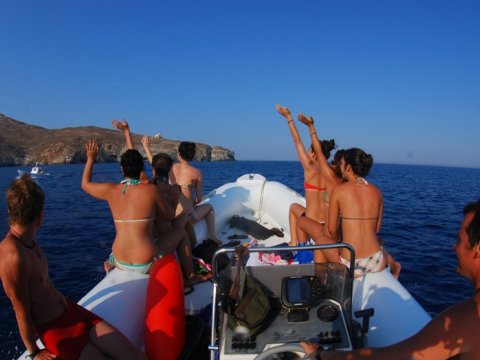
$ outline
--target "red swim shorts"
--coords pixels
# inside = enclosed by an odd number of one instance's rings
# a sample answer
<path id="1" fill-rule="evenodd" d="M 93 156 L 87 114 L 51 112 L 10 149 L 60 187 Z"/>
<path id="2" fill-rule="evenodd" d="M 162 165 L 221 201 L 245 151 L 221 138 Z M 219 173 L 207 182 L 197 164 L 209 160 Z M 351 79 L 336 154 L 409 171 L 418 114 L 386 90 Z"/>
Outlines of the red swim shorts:
<path id="1" fill-rule="evenodd" d="M 64 312 L 56 318 L 44 324 L 37 326 L 36 330 L 42 342 L 50 352 L 58 356 L 63 360 L 77 360 L 86 345 L 89 341 L 89 330 L 104 319 L 101 318 L 74 302 L 67 300 L 67 306 Z"/>

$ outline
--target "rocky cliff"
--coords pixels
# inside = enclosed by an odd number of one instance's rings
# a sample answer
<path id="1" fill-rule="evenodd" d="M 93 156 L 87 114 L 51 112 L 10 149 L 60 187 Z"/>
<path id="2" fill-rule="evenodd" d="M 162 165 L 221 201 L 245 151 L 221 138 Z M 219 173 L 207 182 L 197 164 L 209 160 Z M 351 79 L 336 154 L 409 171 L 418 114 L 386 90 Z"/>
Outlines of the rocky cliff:
<path id="1" fill-rule="evenodd" d="M 85 161 L 85 152 L 84 147 L 87 140 L 96 139 L 102 147 L 97 160 L 99 162 L 115 162 L 126 149 L 125 141 L 123 135 L 120 131 L 91 126 L 59 129 L 49 129 L 24 123 L 0 114 L 0 166 L 26 165 L 35 163 L 46 164 L 80 163 Z M 197 143 L 196 160 L 201 161 L 216 161 L 235 160 L 233 151 L 220 147 Z M 171 140 L 153 137 L 150 140 L 153 153 L 164 152 L 175 158 L 180 141 Z M 141 143 L 141 135 L 132 134 L 132 139 L 136 148 L 145 156 Z"/>

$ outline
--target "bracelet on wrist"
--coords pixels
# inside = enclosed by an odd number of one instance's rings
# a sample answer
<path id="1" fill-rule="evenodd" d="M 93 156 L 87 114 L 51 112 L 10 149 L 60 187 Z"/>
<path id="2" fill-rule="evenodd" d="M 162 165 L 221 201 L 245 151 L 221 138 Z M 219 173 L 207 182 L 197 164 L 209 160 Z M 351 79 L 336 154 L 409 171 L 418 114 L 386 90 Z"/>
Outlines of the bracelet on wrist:
<path id="1" fill-rule="evenodd" d="M 287 121 L 287 124 L 293 122 L 293 120 L 291 119 Z"/>
<path id="2" fill-rule="evenodd" d="M 310 135 L 312 135 L 316 134 L 315 130 L 314 132 L 311 132 Z"/>
<path id="3" fill-rule="evenodd" d="M 43 351 L 43 349 L 41 349 L 37 348 L 37 349 L 32 352 L 33 353 L 27 354 L 27 358 L 31 359 L 33 360 L 39 353 Z"/>

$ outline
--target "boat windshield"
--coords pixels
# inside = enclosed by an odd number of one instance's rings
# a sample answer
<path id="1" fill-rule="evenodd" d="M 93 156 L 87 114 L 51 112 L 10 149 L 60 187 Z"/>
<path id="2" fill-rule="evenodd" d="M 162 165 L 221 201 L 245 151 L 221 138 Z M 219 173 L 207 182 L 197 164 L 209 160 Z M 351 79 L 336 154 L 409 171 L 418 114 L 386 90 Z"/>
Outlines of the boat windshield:
<path id="1" fill-rule="evenodd" d="M 350 317 L 351 310 L 353 279 L 351 277 L 351 273 L 345 265 L 338 263 L 325 263 L 321 264 L 302 264 L 280 265 L 273 266 L 269 265 L 244 266 L 244 270 L 247 274 L 260 282 L 270 292 L 272 297 L 280 299 L 282 295 L 282 280 L 294 277 L 313 277 L 317 279 L 316 283 L 320 284 L 322 289 L 322 297 L 333 300 L 341 304 L 346 314 Z M 228 293 L 236 274 L 236 266 L 232 264 L 220 273 L 219 282 L 221 292 Z M 250 256 L 258 256 L 251 252 Z"/>
<path id="2" fill-rule="evenodd" d="M 325 286 L 326 292 L 325 297 L 339 302 L 343 308 L 348 321 L 351 320 L 351 316 L 352 310 L 351 306 L 352 302 L 352 294 L 353 280 L 347 267 L 342 264 L 336 263 L 325 263 L 321 264 L 314 264 L 315 268 L 314 272 L 316 277 L 322 279 Z"/>

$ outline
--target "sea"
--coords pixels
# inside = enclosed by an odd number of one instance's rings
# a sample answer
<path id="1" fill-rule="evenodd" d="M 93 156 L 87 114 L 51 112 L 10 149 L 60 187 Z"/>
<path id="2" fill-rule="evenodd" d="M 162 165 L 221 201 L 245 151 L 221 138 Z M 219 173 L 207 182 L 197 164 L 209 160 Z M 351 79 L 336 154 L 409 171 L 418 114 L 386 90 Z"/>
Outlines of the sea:
<path id="1" fill-rule="evenodd" d="M 480 198 L 480 169 L 426 166 L 375 164 L 367 179 L 382 189 L 384 200 L 384 213 L 381 235 L 389 252 L 403 265 L 399 280 L 428 312 L 433 316 L 450 306 L 469 297 L 474 292 L 469 282 L 456 274 L 456 256 L 452 249 L 462 217 L 462 209 L 465 204 Z M 114 236 L 114 226 L 108 205 L 85 194 L 80 188 L 83 165 L 53 165 L 43 167 L 49 174 L 36 179 L 46 193 L 45 219 L 37 235 L 37 240 L 48 258 L 50 275 L 56 287 L 69 298 L 77 301 L 104 277 L 103 262 L 108 257 Z M 244 173 L 260 173 L 269 180 L 276 180 L 303 194 L 303 171 L 299 163 L 294 161 L 235 161 L 231 162 L 203 162 L 193 163 L 204 172 L 204 194 L 228 182 L 233 182 Z M 12 306 L 4 291 L 0 290 L 0 359 L 16 359 L 24 350 L 17 328 Z M 2 167 L 0 172 L 0 234 L 2 239 L 8 231 L 5 191 L 18 174 L 17 169 L 30 170 L 26 167 Z M 121 181 L 121 175 L 119 163 L 95 164 L 93 175 L 93 181 Z"/>

